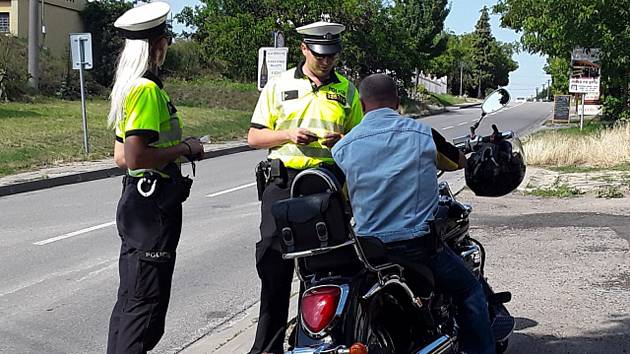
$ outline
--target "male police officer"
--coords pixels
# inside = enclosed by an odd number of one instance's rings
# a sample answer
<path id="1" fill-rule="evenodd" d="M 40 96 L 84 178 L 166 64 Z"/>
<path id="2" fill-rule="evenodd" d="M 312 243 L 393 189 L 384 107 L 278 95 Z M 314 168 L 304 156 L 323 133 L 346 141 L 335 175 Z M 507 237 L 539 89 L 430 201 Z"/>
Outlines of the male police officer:
<path id="1" fill-rule="evenodd" d="M 262 283 L 260 314 L 255 342 L 249 354 L 270 353 L 282 353 L 288 313 L 290 291 L 293 272 L 293 262 L 282 259 L 279 244 L 279 234 L 270 209 L 275 201 L 288 198 L 293 177 L 302 170 L 314 167 L 323 167 L 336 171 L 330 148 L 346 133 L 361 121 L 362 115 L 358 92 L 352 83 L 334 70 L 336 58 L 341 49 L 340 33 L 345 29 L 343 25 L 325 22 L 317 22 L 296 29 L 304 37 L 300 47 L 305 59 L 294 68 L 287 71 L 268 83 L 262 91 L 252 118 L 248 138 L 249 145 L 256 148 L 268 148 L 272 169 L 261 198 L 261 241 L 256 244 L 256 256 L 257 270 Z"/>

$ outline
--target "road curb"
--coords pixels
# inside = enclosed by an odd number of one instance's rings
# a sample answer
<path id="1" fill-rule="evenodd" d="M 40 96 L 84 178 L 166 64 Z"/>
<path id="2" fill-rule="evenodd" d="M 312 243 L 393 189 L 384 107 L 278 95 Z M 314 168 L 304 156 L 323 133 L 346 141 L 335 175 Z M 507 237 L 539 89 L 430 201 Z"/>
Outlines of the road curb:
<path id="1" fill-rule="evenodd" d="M 452 106 L 455 107 L 459 107 L 459 109 L 471 108 L 472 107 L 479 106 L 483 103 L 481 102 L 477 102 L 479 103 L 473 103 L 461 105 Z"/>
<path id="2" fill-rule="evenodd" d="M 101 169 L 90 171 L 70 174 L 58 177 L 51 178 L 47 178 L 25 182 L 21 182 L 0 187 L 0 197 L 21 193 L 34 191 L 49 188 L 65 185 L 91 181 L 107 178 L 115 177 L 123 175 L 126 172 L 116 167 Z M 204 159 L 214 158 L 248 151 L 253 149 L 246 144 L 221 149 L 206 151 L 204 154 Z"/>

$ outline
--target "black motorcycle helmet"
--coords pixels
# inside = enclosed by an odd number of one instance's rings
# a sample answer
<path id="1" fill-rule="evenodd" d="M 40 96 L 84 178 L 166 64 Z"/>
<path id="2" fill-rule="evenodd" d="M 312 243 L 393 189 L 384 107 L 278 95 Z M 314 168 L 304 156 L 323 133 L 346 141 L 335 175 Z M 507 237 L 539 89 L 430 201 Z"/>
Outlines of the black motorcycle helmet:
<path id="1" fill-rule="evenodd" d="M 512 144 L 506 140 L 486 143 L 468 157 L 465 173 L 466 184 L 477 196 L 496 197 L 505 195 L 515 190 L 524 179 L 526 168 L 524 156 L 517 137 L 515 141 L 518 148 L 514 149 Z"/>

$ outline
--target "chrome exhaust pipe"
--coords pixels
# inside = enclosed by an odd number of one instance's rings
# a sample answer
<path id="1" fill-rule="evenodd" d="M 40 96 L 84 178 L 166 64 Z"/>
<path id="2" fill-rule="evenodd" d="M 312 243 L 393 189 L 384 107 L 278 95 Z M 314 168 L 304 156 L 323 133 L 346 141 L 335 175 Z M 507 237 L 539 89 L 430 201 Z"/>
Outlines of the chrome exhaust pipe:
<path id="1" fill-rule="evenodd" d="M 444 335 L 437 339 L 416 353 L 417 354 L 433 354 L 452 353 L 454 349 L 454 345 L 453 341 L 450 336 Z"/>

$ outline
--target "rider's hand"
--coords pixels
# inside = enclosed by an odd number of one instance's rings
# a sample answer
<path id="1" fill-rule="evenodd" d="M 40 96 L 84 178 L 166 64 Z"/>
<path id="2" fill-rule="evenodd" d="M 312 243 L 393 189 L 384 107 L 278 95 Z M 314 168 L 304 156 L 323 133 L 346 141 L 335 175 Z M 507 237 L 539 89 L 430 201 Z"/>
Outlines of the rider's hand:
<path id="1" fill-rule="evenodd" d="M 328 147 L 328 148 L 332 148 L 343 136 L 342 134 L 336 133 L 329 133 L 324 136 L 324 139 L 321 144 Z"/>
<path id="2" fill-rule="evenodd" d="M 184 141 L 190 148 L 189 154 L 184 154 L 195 160 L 200 160 L 203 158 L 204 152 L 203 145 L 198 138 L 190 137 L 184 140 Z"/>
<path id="3" fill-rule="evenodd" d="M 301 145 L 307 145 L 313 142 L 318 140 L 318 137 L 307 129 L 303 128 L 295 128 L 287 130 L 288 136 L 291 142 Z"/>

